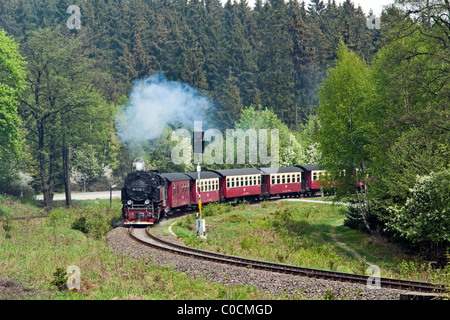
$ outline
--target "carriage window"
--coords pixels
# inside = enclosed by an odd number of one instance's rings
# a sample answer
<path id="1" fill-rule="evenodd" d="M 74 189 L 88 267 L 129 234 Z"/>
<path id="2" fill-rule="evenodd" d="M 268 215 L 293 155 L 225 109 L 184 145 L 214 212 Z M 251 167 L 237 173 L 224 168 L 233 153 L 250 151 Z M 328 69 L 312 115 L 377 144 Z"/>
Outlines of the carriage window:
<path id="1" fill-rule="evenodd" d="M 285 183 L 285 175 L 282 175 L 282 180 L 281 178 L 282 183 Z"/>
<path id="2" fill-rule="evenodd" d="M 300 182 L 300 174 L 297 174 L 297 182 Z"/>
<path id="3" fill-rule="evenodd" d="M 287 176 L 287 183 L 290 183 L 291 181 L 289 173 Z"/>
<path id="4" fill-rule="evenodd" d="M 219 190 L 219 183 L 217 179 L 216 181 L 216 189 L 214 190 Z"/>
<path id="5" fill-rule="evenodd" d="M 248 184 L 248 179 L 247 175 L 244 179 L 244 186 L 247 186 Z"/>
<path id="6" fill-rule="evenodd" d="M 231 179 L 227 178 L 227 188 L 231 187 L 230 186 L 230 180 Z"/>
<path id="7" fill-rule="evenodd" d="M 261 176 L 257 176 L 257 184 L 260 185 L 261 183 Z"/>
<path id="8" fill-rule="evenodd" d="M 271 184 L 275 184 L 275 176 L 272 176 L 271 179 Z"/>
<path id="9" fill-rule="evenodd" d="M 244 181 L 243 183 L 244 180 L 243 179 L 245 178 L 241 177 L 240 178 L 240 185 L 242 188 Z"/>

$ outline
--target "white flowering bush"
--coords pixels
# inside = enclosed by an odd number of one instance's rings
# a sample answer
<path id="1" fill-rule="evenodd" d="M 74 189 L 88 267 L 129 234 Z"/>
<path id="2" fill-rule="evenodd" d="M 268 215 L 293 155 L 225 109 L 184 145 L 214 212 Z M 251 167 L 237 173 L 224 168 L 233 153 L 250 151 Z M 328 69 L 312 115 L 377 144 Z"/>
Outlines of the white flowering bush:
<path id="1" fill-rule="evenodd" d="M 387 224 L 387 226 L 397 231 L 404 237 L 413 243 L 426 246 L 428 251 L 433 250 L 435 255 L 439 250 L 440 255 L 444 255 L 450 244 L 450 170 L 447 169 L 436 173 L 433 172 L 429 175 L 417 177 L 415 186 L 409 190 L 409 195 L 405 204 L 403 207 L 390 207 L 389 210 L 392 215 L 390 220 Z"/>

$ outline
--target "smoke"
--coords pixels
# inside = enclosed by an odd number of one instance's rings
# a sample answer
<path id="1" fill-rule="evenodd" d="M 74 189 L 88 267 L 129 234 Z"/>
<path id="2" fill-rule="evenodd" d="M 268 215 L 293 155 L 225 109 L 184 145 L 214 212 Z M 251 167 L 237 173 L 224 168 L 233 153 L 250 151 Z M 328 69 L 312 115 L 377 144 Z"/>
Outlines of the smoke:
<path id="1" fill-rule="evenodd" d="M 159 137 L 163 130 L 166 124 L 177 121 L 181 122 L 185 128 L 193 128 L 193 121 L 202 120 L 204 113 L 210 108 L 210 104 L 207 98 L 201 95 L 198 90 L 188 85 L 174 81 L 168 81 L 162 73 L 156 73 L 142 80 L 136 80 L 132 89 L 128 106 L 123 106 L 123 112 L 120 112 L 116 118 L 116 125 L 118 138 L 123 142 L 135 153 L 142 151 L 141 143 Z"/>

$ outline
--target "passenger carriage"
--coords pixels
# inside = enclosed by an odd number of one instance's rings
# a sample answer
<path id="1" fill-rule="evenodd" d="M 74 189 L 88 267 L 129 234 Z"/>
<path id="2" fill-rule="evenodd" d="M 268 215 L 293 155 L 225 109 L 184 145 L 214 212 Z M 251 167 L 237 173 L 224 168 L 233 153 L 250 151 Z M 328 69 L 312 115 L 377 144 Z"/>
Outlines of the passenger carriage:
<path id="1" fill-rule="evenodd" d="M 175 210 L 184 210 L 187 206 L 191 204 L 191 198 L 190 177 L 183 173 L 162 173 L 161 176 L 167 180 L 167 204 L 165 209 L 166 213 Z"/>
<path id="2" fill-rule="evenodd" d="M 263 183 L 262 184 L 262 194 L 265 198 L 273 196 L 290 197 L 299 197 L 302 192 L 302 175 L 304 170 L 298 167 L 267 167 L 263 168 L 259 168 L 262 174 Z"/>
<path id="3" fill-rule="evenodd" d="M 318 165 L 301 165 L 303 166 L 296 166 L 304 170 L 304 181 L 305 179 L 304 185 L 305 195 L 313 195 L 320 191 L 324 184 L 324 177 L 326 173 L 326 170 L 324 170 Z"/>
<path id="4" fill-rule="evenodd" d="M 220 202 L 219 180 L 220 176 L 219 174 L 211 171 L 200 171 L 200 185 L 201 199 L 202 203 L 216 202 Z M 199 198 L 198 190 L 197 186 L 198 172 L 190 172 L 185 174 L 190 178 L 190 191 L 191 198 L 190 200 L 192 206 L 198 204 Z"/>
<path id="5" fill-rule="evenodd" d="M 260 199 L 261 193 L 261 188 L 262 178 L 261 173 L 258 169 L 252 168 L 247 168 L 243 169 L 236 169 L 214 170 L 210 170 L 220 175 L 219 183 L 220 193 L 220 201 L 238 201 L 247 200 L 251 201 Z"/>

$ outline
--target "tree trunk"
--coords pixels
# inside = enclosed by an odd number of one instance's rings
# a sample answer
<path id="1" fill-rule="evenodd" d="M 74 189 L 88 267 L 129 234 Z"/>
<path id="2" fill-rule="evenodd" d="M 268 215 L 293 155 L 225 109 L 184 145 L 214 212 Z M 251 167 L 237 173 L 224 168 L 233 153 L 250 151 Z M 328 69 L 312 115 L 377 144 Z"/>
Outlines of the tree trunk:
<path id="1" fill-rule="evenodd" d="M 52 134 L 50 138 L 51 139 L 49 151 L 49 178 L 48 182 L 49 188 L 49 207 L 52 207 L 54 194 L 55 178 L 55 167 L 56 163 L 55 158 L 55 138 Z"/>
<path id="2" fill-rule="evenodd" d="M 354 168 L 355 185 L 355 189 L 358 201 L 359 208 L 366 228 L 370 234 L 374 234 L 370 227 L 367 217 L 370 212 L 370 205 L 367 186 L 367 181 L 364 179 L 358 179 L 357 171 Z M 365 173 L 365 166 L 363 160 L 362 167 L 362 178 Z M 362 181 L 363 185 L 360 185 Z"/>
<path id="3" fill-rule="evenodd" d="M 72 205 L 71 193 L 70 176 L 70 152 L 66 139 L 66 135 L 67 134 L 63 133 L 63 145 L 62 149 L 63 167 L 63 172 L 65 192 L 66 206 L 69 207 Z"/>
<path id="4" fill-rule="evenodd" d="M 44 207 L 52 207 L 52 198 L 50 195 L 46 172 L 45 150 L 44 149 L 45 146 L 44 141 L 44 135 L 43 120 L 38 118 L 37 122 L 38 136 L 38 143 L 39 163 L 40 169 L 41 183 L 44 201 Z"/>

